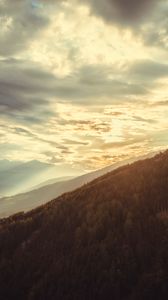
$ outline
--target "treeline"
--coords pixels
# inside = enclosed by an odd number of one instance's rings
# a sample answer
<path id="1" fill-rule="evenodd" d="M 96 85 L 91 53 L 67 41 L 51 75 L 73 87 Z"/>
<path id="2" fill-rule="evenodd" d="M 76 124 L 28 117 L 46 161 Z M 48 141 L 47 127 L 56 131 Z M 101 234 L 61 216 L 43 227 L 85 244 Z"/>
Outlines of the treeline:
<path id="1" fill-rule="evenodd" d="M 168 151 L 153 158 L 138 162 L 118 169 L 101 177 L 73 192 L 65 194 L 57 199 L 26 214 L 22 213 L 0 221 L 0 299 L 7 300 L 96 300 L 163 300 L 168 299 Z"/>

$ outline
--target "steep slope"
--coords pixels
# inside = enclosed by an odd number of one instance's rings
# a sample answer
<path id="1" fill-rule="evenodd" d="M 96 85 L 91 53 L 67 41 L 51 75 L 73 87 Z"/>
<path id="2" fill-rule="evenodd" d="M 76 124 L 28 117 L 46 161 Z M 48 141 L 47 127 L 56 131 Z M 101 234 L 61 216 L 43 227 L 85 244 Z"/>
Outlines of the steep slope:
<path id="1" fill-rule="evenodd" d="M 125 165 L 134 161 L 138 158 L 133 158 L 127 160 L 116 163 L 112 165 L 84 175 L 74 178 L 70 180 L 63 180 L 59 182 L 51 183 L 47 185 L 36 189 L 29 192 L 24 193 L 9 197 L 5 197 L 0 199 L 0 218 L 9 216 L 20 211 L 26 211 L 30 210 L 55 198 L 66 192 L 72 191 L 93 180 L 123 165 Z M 153 155 L 155 154 L 150 154 Z M 57 179 L 52 179 L 55 180 Z"/>
<path id="2" fill-rule="evenodd" d="M 1 299 L 8 300 L 12 299 L 39 300 L 54 299 L 65 300 L 101 300 L 105 299 L 110 300 L 164 300 L 168 299 L 168 170 L 168 151 L 153 158 L 122 167 L 97 179 L 77 190 L 63 195 L 57 199 L 29 213 L 17 215 L 1 221 L 0 232 L 0 275 Z"/>

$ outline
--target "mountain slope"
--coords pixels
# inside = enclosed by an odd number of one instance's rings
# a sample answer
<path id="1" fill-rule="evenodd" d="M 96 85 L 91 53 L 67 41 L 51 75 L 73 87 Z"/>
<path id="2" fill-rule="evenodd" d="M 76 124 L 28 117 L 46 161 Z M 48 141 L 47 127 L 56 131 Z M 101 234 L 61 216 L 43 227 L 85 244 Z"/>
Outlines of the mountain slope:
<path id="1" fill-rule="evenodd" d="M 0 233 L 0 275 L 1 299 L 8 300 L 12 299 L 39 300 L 47 299 L 72 300 L 101 300 L 105 299 L 110 300 L 166 300 L 168 296 L 168 175 L 168 151 L 153 158 L 122 167 L 97 179 L 77 190 L 63 195 L 57 199 L 26 214 L 22 214 L 1 220 Z"/>
<path id="2" fill-rule="evenodd" d="M 9 197 L 1 198 L 0 201 L 0 218 L 5 217 L 11 215 L 20 211 L 26 211 L 30 210 L 55 198 L 66 192 L 72 191 L 93 180 L 123 165 L 125 165 L 134 161 L 138 158 L 134 158 L 130 159 L 116 163 L 112 165 L 96 171 L 74 178 L 70 180 L 65 180 L 58 182 L 52 184 L 52 180 L 50 184 L 35 189 L 29 192 L 24 193 Z M 52 179 L 55 180 L 57 179 Z"/>

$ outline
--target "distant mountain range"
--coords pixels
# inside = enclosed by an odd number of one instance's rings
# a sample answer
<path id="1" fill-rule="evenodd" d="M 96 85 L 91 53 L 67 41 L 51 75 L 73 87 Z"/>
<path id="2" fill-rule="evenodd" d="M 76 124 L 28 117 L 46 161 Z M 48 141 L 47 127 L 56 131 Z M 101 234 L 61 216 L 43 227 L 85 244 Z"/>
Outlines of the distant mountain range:
<path id="1" fill-rule="evenodd" d="M 4 159 L 5 160 L 0 160 L 0 172 L 3 172 L 14 168 L 22 164 L 20 163 L 22 162 L 16 161 L 11 161 Z"/>
<path id="2" fill-rule="evenodd" d="M 8 197 L 4 197 L 0 199 L 0 217 L 5 217 L 20 211 L 28 211 L 57 197 L 64 193 L 74 190 L 91 181 L 119 167 L 133 162 L 137 160 L 137 157 L 125 160 L 99 170 L 68 180 L 68 178 L 62 178 L 54 179 L 44 182 L 38 186 L 34 189 L 25 193 L 23 193 Z M 18 166 L 13 175 L 16 174 L 15 183 L 17 179 L 18 181 L 18 176 L 23 175 L 21 171 L 18 175 Z M 46 165 L 42 166 L 37 163 L 36 165 L 40 167 L 46 167 Z M 144 157 L 149 157 L 155 154 L 151 154 Z M 27 166 L 30 167 L 31 163 Z M 32 163 L 32 164 L 34 168 L 34 164 Z M 32 173 L 32 168 L 31 171 Z"/>
<path id="3" fill-rule="evenodd" d="M 30 190 L 36 185 L 40 184 L 42 182 L 46 179 L 46 180 L 49 179 L 54 178 L 59 175 L 58 174 L 56 167 L 52 164 L 45 163 L 35 160 L 34 160 L 27 162 L 10 161 L 6 160 L 1 160 L 0 163 L 0 196 L 9 196 Z"/>
<path id="4" fill-rule="evenodd" d="M 44 300 L 48 299 L 53 300 L 104 300 L 168 300 L 168 151 L 151 158 L 118 168 L 102 176 L 74 191 L 63 195 L 56 199 L 26 214 L 20 213 L 9 218 L 0 220 L 0 281 L 1 299 L 10 300 Z"/>
<path id="5" fill-rule="evenodd" d="M 57 183 L 58 182 L 62 182 L 67 181 L 75 177 L 71 176 L 64 176 L 66 177 L 62 177 L 54 178 L 44 181 L 37 185 L 32 187 L 31 190 L 31 191 L 36 190 L 42 187 Z"/>

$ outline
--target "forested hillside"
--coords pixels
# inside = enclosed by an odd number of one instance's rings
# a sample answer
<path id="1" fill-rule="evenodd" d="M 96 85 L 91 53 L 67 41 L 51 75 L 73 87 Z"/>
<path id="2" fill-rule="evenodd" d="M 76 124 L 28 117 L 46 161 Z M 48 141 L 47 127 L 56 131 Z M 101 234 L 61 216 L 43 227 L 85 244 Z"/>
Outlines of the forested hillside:
<path id="1" fill-rule="evenodd" d="M 63 195 L 55 200 L 28 213 L 14 216 L 0 221 L 0 299 L 7 300 L 15 299 L 20 300 L 113 300 L 163 300 L 168 299 L 168 151 L 167 151 L 152 158 L 122 167 L 97 179 L 77 190 Z"/>

